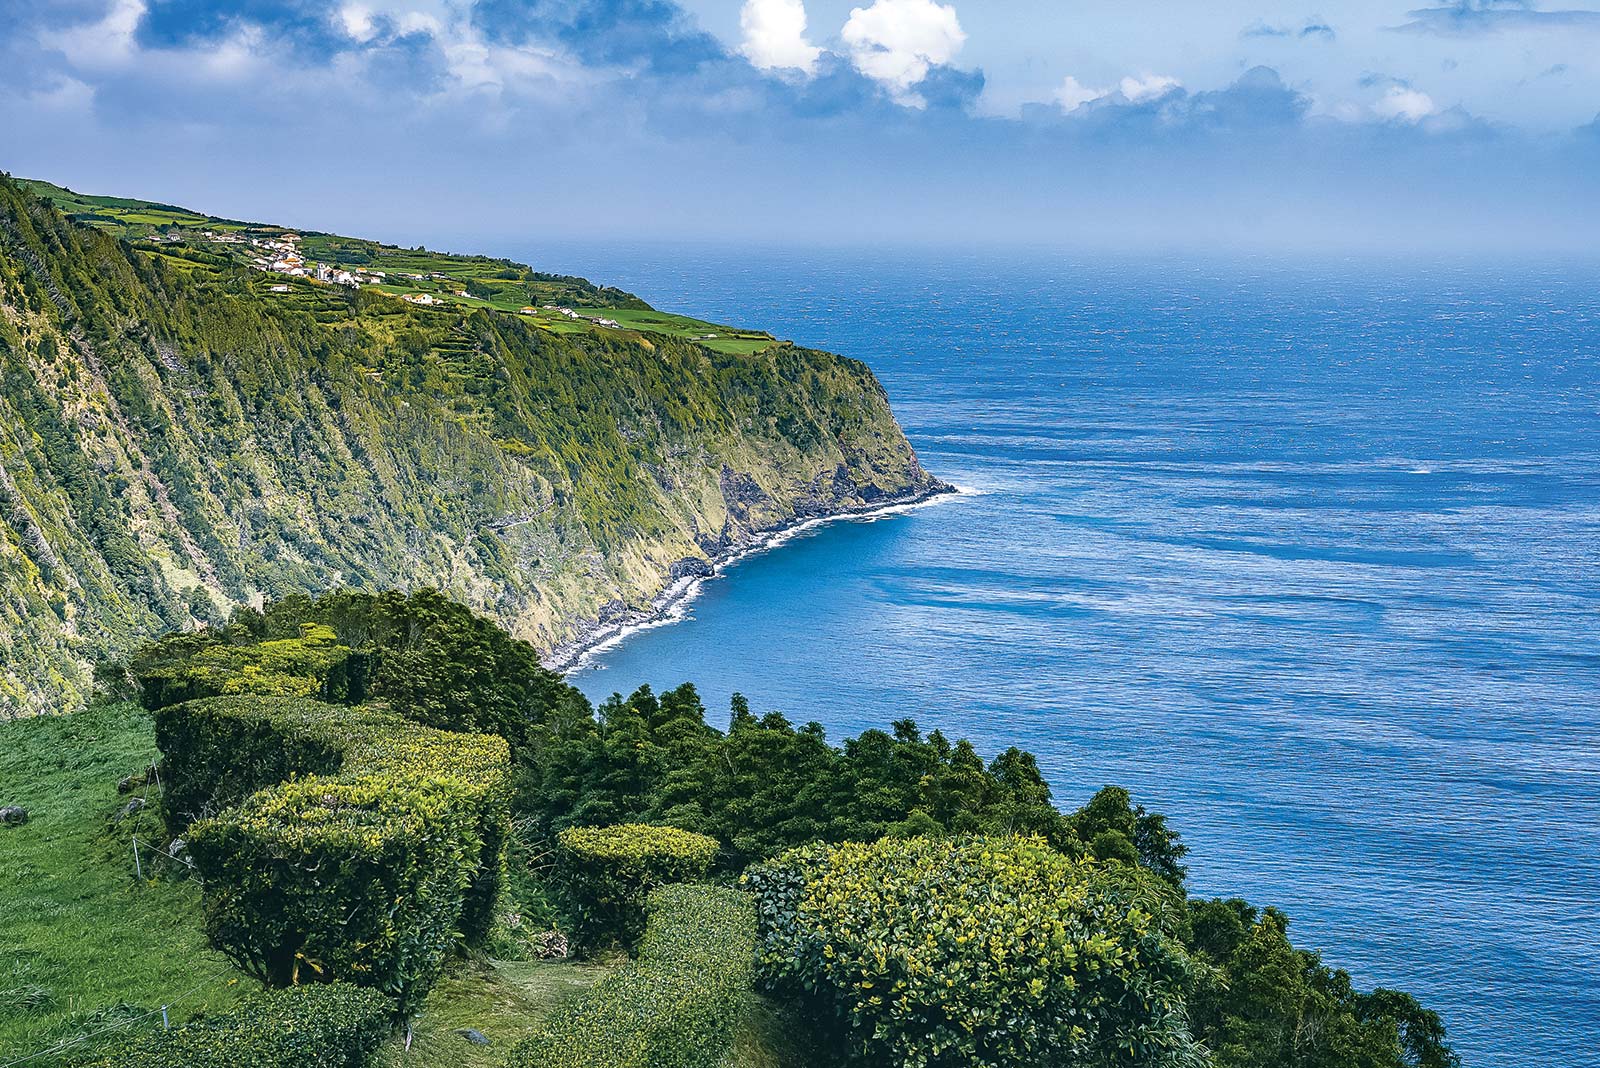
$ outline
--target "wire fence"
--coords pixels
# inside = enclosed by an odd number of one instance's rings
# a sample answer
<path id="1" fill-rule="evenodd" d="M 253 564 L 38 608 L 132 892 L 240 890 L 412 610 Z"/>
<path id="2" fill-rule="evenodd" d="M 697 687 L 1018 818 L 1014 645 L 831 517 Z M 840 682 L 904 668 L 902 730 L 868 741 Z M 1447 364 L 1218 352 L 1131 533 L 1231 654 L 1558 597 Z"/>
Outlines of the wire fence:
<path id="1" fill-rule="evenodd" d="M 113 1021 L 95 1030 L 66 1039 L 49 1048 L 11 1060 L 0 1062 L 0 1068 L 10 1068 L 45 1058 L 58 1056 L 86 1043 L 115 1031 L 131 1031 L 139 1024 L 158 1016 L 162 1017 L 164 1025 L 170 1028 L 169 1009 L 184 1003 L 206 988 L 230 974 L 232 968 L 223 968 L 199 982 L 186 991 L 165 1001 L 162 1005 L 129 1019 Z"/>
<path id="2" fill-rule="evenodd" d="M 228 967 L 219 970 L 177 996 L 168 999 L 158 1007 L 131 1018 L 113 1021 L 95 1030 L 66 1039 L 49 1048 L 0 1063 L 0 1068 L 11 1068 L 63 1054 L 79 1046 L 116 1031 L 131 1031 L 145 1021 L 160 1015 L 165 1028 L 170 1028 L 169 1009 L 184 1003 L 202 990 L 229 975 L 232 969 Z M 148 841 L 141 843 L 135 831 L 130 835 L 136 876 L 142 882 L 146 880 L 141 848 L 145 850 L 143 855 L 159 861 L 183 865 L 198 881 L 198 873 L 192 860 L 175 854 Z M 137 797 L 140 806 L 130 816 L 147 808 L 151 803 L 151 790 L 155 790 L 158 798 L 162 790 L 158 764 L 152 764 L 147 770 L 142 792 Z"/>

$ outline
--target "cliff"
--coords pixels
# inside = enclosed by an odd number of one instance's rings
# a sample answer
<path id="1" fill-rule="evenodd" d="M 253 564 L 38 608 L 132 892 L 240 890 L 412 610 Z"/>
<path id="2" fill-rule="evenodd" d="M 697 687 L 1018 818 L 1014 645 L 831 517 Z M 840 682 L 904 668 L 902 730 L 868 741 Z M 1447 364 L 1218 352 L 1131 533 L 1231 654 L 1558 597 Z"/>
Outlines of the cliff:
<path id="1" fill-rule="evenodd" d="M 797 520 L 928 495 L 944 487 L 921 468 L 873 374 L 860 362 L 743 333 L 724 352 L 674 332 L 547 322 L 465 302 L 415 306 L 383 292 L 279 279 L 192 244 L 137 244 L 71 220 L 9 179 L 0 178 L 0 717 L 76 706 L 91 688 L 90 662 L 116 656 L 152 633 L 220 619 L 239 603 L 342 586 L 373 589 L 435 585 L 548 651 L 570 648 L 603 622 L 646 610 L 676 578 L 703 572 L 718 556 Z M 607 304 L 650 324 L 648 305 L 608 289 Z"/>

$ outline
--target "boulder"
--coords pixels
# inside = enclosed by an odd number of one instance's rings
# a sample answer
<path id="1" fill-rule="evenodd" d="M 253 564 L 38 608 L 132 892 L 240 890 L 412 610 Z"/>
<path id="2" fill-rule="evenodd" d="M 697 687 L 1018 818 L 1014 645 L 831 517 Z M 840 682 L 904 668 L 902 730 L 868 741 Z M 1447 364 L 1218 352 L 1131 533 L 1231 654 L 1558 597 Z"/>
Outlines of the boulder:
<path id="1" fill-rule="evenodd" d="M 27 823 L 31 817 L 28 810 L 19 806 L 0 806 L 0 826 L 14 827 Z"/>

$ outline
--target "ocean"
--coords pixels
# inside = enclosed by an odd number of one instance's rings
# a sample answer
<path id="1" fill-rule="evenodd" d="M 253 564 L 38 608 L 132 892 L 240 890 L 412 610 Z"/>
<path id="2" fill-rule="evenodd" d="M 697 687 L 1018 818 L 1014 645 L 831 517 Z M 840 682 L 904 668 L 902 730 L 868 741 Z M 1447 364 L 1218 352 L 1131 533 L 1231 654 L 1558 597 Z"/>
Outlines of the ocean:
<path id="1" fill-rule="evenodd" d="M 1294 919 L 1290 935 L 1367 986 L 1401 987 L 1442 1013 L 1468 1068 L 1576 1068 L 1593 1064 L 1600 1037 L 1600 270 L 1592 266 L 1240 261 L 1138 262 L 1042 253 L 855 252 L 591 246 L 507 250 L 638 292 L 657 306 L 749 326 L 865 360 L 877 371 L 925 465 L 968 492 L 930 507 L 814 528 L 708 582 L 678 622 L 633 633 L 572 677 L 591 697 L 694 680 L 719 723 L 733 691 L 840 738 L 907 716 L 994 753 L 1013 743 L 1034 751 L 1063 807 L 1115 782 L 1169 817 L 1191 847 L 1191 892 L 1279 905 Z"/>

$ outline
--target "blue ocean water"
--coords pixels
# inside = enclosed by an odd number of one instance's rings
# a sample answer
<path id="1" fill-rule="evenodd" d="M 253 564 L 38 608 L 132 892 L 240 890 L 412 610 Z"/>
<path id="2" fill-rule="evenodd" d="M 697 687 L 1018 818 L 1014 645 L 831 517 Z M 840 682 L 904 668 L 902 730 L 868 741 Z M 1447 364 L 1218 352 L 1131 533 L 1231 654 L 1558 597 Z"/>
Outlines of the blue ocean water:
<path id="1" fill-rule="evenodd" d="M 1035 751 L 1060 803 L 1073 806 L 1110 781 L 1170 816 L 1192 848 L 1192 890 L 1284 907 L 1296 939 L 1368 984 L 1406 988 L 1443 1014 L 1469 1068 L 1575 1068 L 1595 1064 L 1600 1037 L 1600 275 L 1593 267 L 1111 263 L 1045 255 L 883 254 L 587 247 L 538 251 L 534 260 L 622 285 L 667 308 L 752 325 L 870 362 L 929 468 L 973 493 L 893 518 L 832 524 L 740 564 L 707 586 L 682 623 L 638 633 L 574 678 L 591 697 L 693 679 L 719 714 L 735 690 L 798 721 L 819 720 L 835 739 L 908 715 L 993 752 L 1014 743 Z"/>

